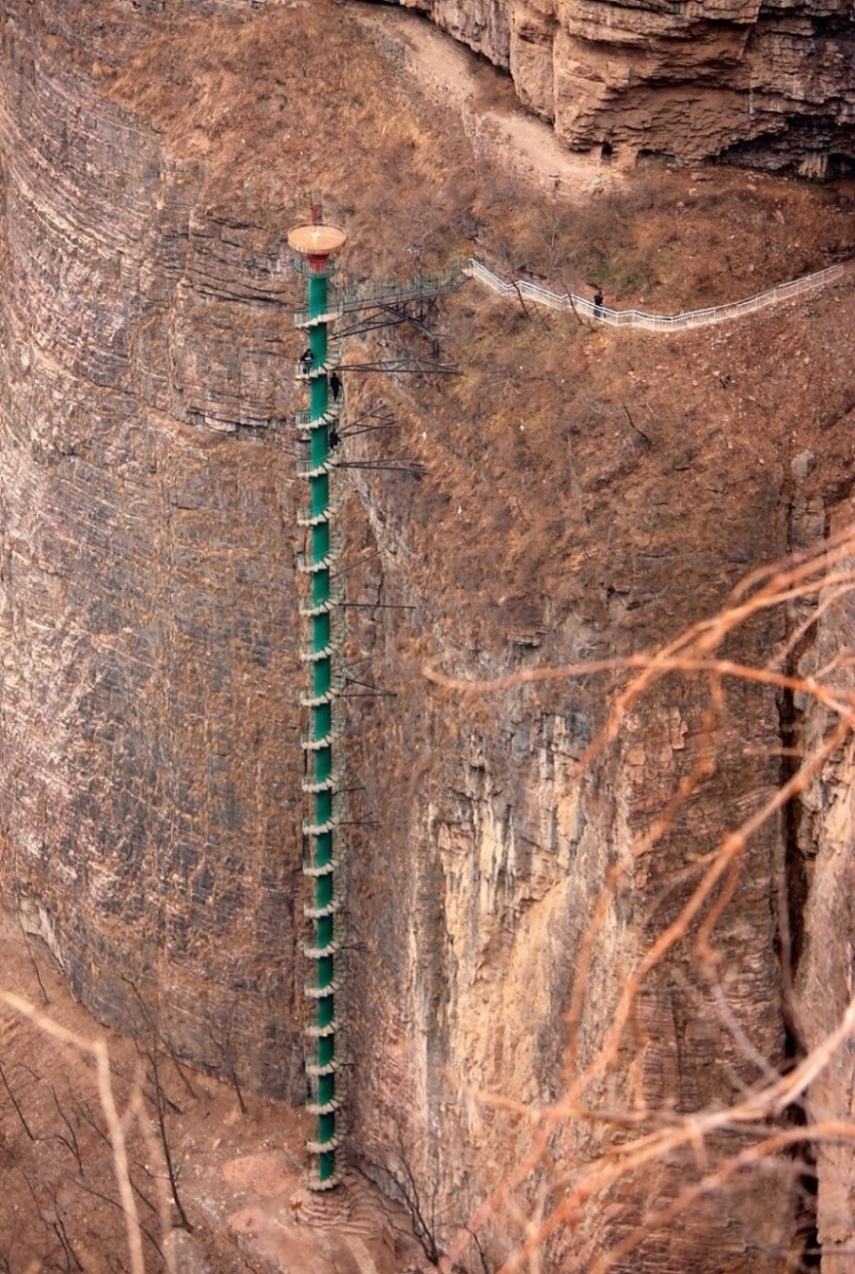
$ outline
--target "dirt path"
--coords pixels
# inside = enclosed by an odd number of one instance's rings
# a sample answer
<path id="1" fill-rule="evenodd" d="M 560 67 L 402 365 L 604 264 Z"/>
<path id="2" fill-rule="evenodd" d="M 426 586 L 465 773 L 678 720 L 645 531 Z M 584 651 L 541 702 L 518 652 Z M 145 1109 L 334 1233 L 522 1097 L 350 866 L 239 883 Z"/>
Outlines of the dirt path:
<path id="1" fill-rule="evenodd" d="M 509 78 L 416 14 L 400 9 L 357 3 L 349 10 L 390 61 L 417 82 L 436 103 L 459 111 L 463 129 L 477 152 L 515 171 L 540 188 L 573 200 L 619 188 L 624 181 L 620 170 L 597 159 L 571 153 L 557 139 L 550 125 L 520 107 Z"/>

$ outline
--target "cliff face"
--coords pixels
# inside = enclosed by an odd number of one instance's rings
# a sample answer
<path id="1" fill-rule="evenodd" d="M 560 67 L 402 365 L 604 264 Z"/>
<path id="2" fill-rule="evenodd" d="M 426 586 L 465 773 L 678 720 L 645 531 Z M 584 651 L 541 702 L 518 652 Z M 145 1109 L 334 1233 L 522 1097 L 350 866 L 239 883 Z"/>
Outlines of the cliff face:
<path id="1" fill-rule="evenodd" d="M 255 434 L 283 414 L 286 358 L 274 307 L 262 303 L 276 287 L 277 252 L 269 236 L 198 205 L 198 165 L 165 157 L 153 134 L 95 91 L 99 32 L 67 25 L 71 12 L 6 5 L 4 15 L 0 133 L 4 179 L 2 231 L 2 551 L 4 876 L 26 903 L 27 922 L 53 945 L 76 992 L 105 1020 L 131 1025 L 136 987 L 162 1011 L 165 1036 L 214 1067 L 233 1051 L 262 1090 L 300 1094 L 300 1050 L 292 960 L 298 874 L 296 753 L 279 765 L 281 738 L 297 731 L 292 545 L 279 532 L 291 466 L 270 433 Z"/>
<path id="2" fill-rule="evenodd" d="M 301 1098 L 299 751 L 294 460 L 288 427 L 296 344 L 283 235 L 303 207 L 307 171 L 348 209 L 354 275 L 408 274 L 426 244 L 462 247 L 460 226 L 495 203 L 496 178 L 455 137 L 452 119 L 413 107 L 353 25 L 330 41 L 327 22 L 349 22 L 337 6 L 275 12 L 249 22 L 168 23 L 157 4 L 144 24 L 122 4 L 6 3 L 2 26 L 0 301 L 2 736 L 0 783 L 2 886 L 17 896 L 24 922 L 51 943 L 77 993 L 104 1019 L 128 1031 L 138 1021 L 133 983 L 156 1009 L 162 1034 L 184 1055 L 277 1095 Z M 680 874 L 780 778 L 781 712 L 774 697 L 737 685 L 716 734 L 717 768 L 655 852 L 632 860 L 632 846 L 704 748 L 705 686 L 666 682 L 634 712 L 618 745 L 583 775 L 573 765 L 602 721 L 608 688 L 589 680 L 475 700 L 440 691 L 421 675 L 424 658 L 475 676 L 653 647 L 717 605 L 746 570 L 793 547 L 790 453 L 810 445 L 818 456 L 800 523 L 813 539 L 844 510 L 845 431 L 824 428 L 850 390 L 840 353 L 848 290 L 831 303 L 674 339 L 597 332 L 490 304 L 469 290 L 443 307 L 442 336 L 463 374 L 437 385 L 398 381 L 385 388 L 424 476 L 354 477 L 348 539 L 378 566 L 349 576 L 350 592 L 415 607 L 354 616 L 353 637 L 391 698 L 355 703 L 348 730 L 356 812 L 379 826 L 354 830 L 350 854 L 348 1002 L 351 1144 L 377 1171 L 411 1168 L 423 1197 L 460 1223 L 526 1149 L 517 1116 L 478 1105 L 476 1092 L 544 1103 L 560 1093 L 565 1012 L 584 934 L 608 864 L 629 867 L 598 941 L 581 1031 L 583 1054 L 601 1041 L 622 981 L 678 904 Z M 733 1015 L 765 1062 L 785 1065 L 789 1045 L 778 954 L 782 905 L 803 917 L 804 986 L 814 987 L 846 960 L 845 940 L 824 946 L 823 933 L 845 923 L 845 893 L 812 886 L 783 899 L 776 869 L 786 830 L 771 822 L 751 841 L 738 890 L 718 929 Z M 711 1003 L 684 950 L 648 980 L 614 1081 L 619 1098 L 691 1111 L 729 1099 L 758 1072 Z M 676 1232 L 654 1233 L 620 1270 L 773 1273 L 798 1221 L 790 1174 L 783 1169 L 694 1208 Z M 582 1262 L 672 1199 L 696 1165 L 689 1155 L 628 1179 L 588 1213 L 572 1243 Z M 832 775 L 837 814 L 826 824 L 822 789 L 800 831 L 803 856 L 842 865 L 846 772 Z M 562 1165 L 585 1163 L 610 1144 L 600 1125 L 562 1126 L 555 1149 Z M 739 652 L 760 659 L 786 632 L 780 613 L 746 631 Z M 841 1006 L 816 997 L 806 1029 L 819 1039 Z M 305 89 L 321 71 L 340 91 L 320 104 Z M 780 375 L 783 354 L 811 378 Z M 830 610 L 822 641 L 836 641 L 838 614 Z M 828 1217 L 838 1216 L 831 1162 Z M 388 175 L 406 173 L 406 202 Z M 828 1077 L 841 1103 L 845 1071 Z M 739 1144 L 723 1134 L 715 1155 Z"/>
<path id="3" fill-rule="evenodd" d="M 855 751 L 850 741 L 822 770 L 793 811 L 788 830 L 790 870 L 794 890 L 802 901 L 793 937 L 797 970 L 795 1006 L 796 1026 L 808 1047 L 819 1047 L 831 1023 L 840 1020 L 855 990 L 855 911 L 852 887 L 855 873 Z M 817 1148 L 817 1231 L 829 1268 L 844 1260 L 855 1239 L 855 1156 L 847 1146 L 827 1143 Z M 795 653 L 795 668 L 808 677 L 837 662 L 855 627 L 855 611 L 851 595 L 838 596 L 830 585 L 817 599 L 819 620 Z M 855 1113 L 855 1054 L 851 1046 L 838 1051 L 811 1089 L 807 1115 L 820 1122 L 832 1111 L 851 1119 Z M 793 523 L 799 543 L 809 539 L 821 525 L 832 533 L 843 528 L 852 511 L 851 475 L 838 487 L 845 499 L 826 508 L 815 487 L 796 491 Z M 832 725 L 823 708 L 798 694 L 792 706 L 793 727 L 807 748 L 816 747 Z M 843 666 L 835 673 L 835 684 L 843 694 L 853 689 L 852 671 Z M 849 412 L 843 422 L 855 426 L 855 413 Z M 843 570 L 852 571 L 852 558 L 842 562 Z"/>
<path id="4" fill-rule="evenodd" d="M 855 159 L 855 18 L 850 0 L 806 0 L 798 4 L 775 0 L 742 0 L 621 3 L 605 0 L 415 0 L 434 21 L 502 67 L 508 68 L 522 102 L 554 124 L 557 135 L 572 149 L 606 148 L 608 154 L 651 152 L 689 161 L 721 156 L 773 169 L 791 168 L 806 176 L 822 177 Z"/>
<path id="5" fill-rule="evenodd" d="M 547 667 L 650 646 L 718 600 L 748 557 L 789 548 L 794 516 L 808 543 L 848 510 L 835 441 L 795 498 L 785 456 L 807 417 L 775 389 L 766 351 L 801 343 L 795 315 L 716 337 L 690 337 L 642 373 L 627 347 L 564 369 L 586 386 L 557 419 L 538 417 L 522 384 L 510 391 L 504 377 L 524 349 L 472 351 L 457 419 L 420 448 L 432 477 L 403 494 L 366 489 L 368 539 L 382 559 L 384 594 L 416 604 L 418 626 L 383 630 L 374 651 L 399 704 L 380 726 L 366 719 L 354 727 L 352 746 L 370 810 L 382 810 L 383 838 L 360 842 L 351 873 L 359 927 L 350 1033 L 358 1066 L 357 1141 L 376 1163 L 415 1163 L 424 1191 L 434 1187 L 457 1219 L 480 1199 L 473 1177 L 496 1184 L 530 1147 L 526 1123 L 500 1099 L 534 1103 L 560 1097 L 566 1013 L 585 940 L 609 865 L 621 864 L 624 874 L 597 935 L 578 1040 L 583 1061 L 599 1047 L 625 977 L 686 900 L 683 872 L 781 782 L 780 748 L 793 742 L 776 697 L 734 684 L 714 732 L 715 767 L 667 835 L 642 854 L 635 848 L 705 751 L 707 687 L 700 683 L 665 683 L 635 707 L 616 747 L 581 775 L 575 765 L 603 720 L 605 691 L 595 680 L 472 695 L 418 685 L 418 659 L 437 656 L 446 672 L 486 678 L 520 667 Z M 800 852 L 818 868 L 810 886 L 787 885 L 785 820 L 772 820 L 751 840 L 735 898 L 715 929 L 731 1011 L 776 1068 L 799 1046 L 816 1046 L 845 1009 L 852 932 L 847 892 L 832 883 L 851 871 L 851 770 L 837 757 L 812 794 Z M 646 980 L 624 1045 L 633 1065 L 607 1088 L 612 1100 L 674 1105 L 678 1112 L 704 1110 L 757 1081 L 756 1066 L 686 944 Z M 784 1172 L 768 1195 L 755 1179 L 722 1198 L 711 1196 L 614 1267 L 622 1271 L 785 1269 L 784 1254 L 806 1215 Z M 680 1156 L 612 1186 L 548 1259 L 556 1269 L 569 1254 L 585 1269 L 649 1210 L 666 1209 L 695 1168 Z M 828 1248 L 846 1241 L 849 1213 L 838 1182 L 852 1172 L 849 1153 L 830 1151 L 820 1162 Z M 620 401 L 622 392 L 650 402 L 656 442 L 615 445 L 613 420 L 584 404 Z M 805 1017 L 809 1030 L 794 1047 L 777 952 L 788 928 L 798 929 Z M 555 1131 L 555 1162 L 579 1169 L 605 1145 L 598 1129 L 570 1121 Z M 733 655 L 752 661 L 784 641 L 789 619 L 780 612 L 744 634 Z M 848 1110 L 844 1053 L 827 1082 L 828 1109 Z M 816 667 L 839 651 L 849 624 L 833 616 Z M 712 366 L 742 367 L 734 397 Z M 709 1143 L 713 1158 L 739 1150 L 738 1135 Z M 450 334 L 462 343 L 466 323 L 449 315 Z M 815 744 L 824 722 L 812 719 L 804 744 Z M 476 438 L 466 424 L 477 409 L 482 425 Z"/>

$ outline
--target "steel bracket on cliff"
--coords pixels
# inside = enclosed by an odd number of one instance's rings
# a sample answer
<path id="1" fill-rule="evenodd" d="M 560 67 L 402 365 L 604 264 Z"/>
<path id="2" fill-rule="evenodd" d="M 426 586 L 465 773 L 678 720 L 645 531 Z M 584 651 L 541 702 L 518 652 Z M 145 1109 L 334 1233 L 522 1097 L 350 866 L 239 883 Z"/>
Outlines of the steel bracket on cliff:
<path id="1" fill-rule="evenodd" d="M 345 231 L 322 222 L 319 209 L 313 224 L 297 226 L 288 235 L 297 268 L 307 281 L 307 308 L 296 316 L 296 325 L 307 333 L 308 345 L 298 367 L 297 378 L 308 387 L 309 410 L 298 415 L 297 426 L 308 448 L 300 472 L 308 486 L 308 502 L 298 521 L 307 531 L 307 548 L 299 567 L 308 576 L 310 593 L 300 610 L 310 632 L 300 655 L 308 668 L 309 686 L 301 702 L 311 716 L 311 729 L 301 740 L 309 774 L 302 787 L 313 803 L 312 815 L 302 826 L 311 851 L 303 868 L 312 888 L 312 899 L 303 910 L 312 927 L 312 939 L 305 953 L 314 966 L 314 976 L 305 989 L 315 1017 L 306 1030 L 314 1060 L 306 1065 L 313 1093 L 308 1109 L 316 1119 L 316 1136 L 306 1144 L 314 1161 L 309 1180 L 310 1188 L 327 1191 L 341 1180 L 336 1152 L 340 1144 L 337 1036 L 335 957 L 340 944 L 335 922 L 341 901 L 340 867 L 342 858 L 339 827 L 344 810 L 343 797 L 335 777 L 341 773 L 340 739 L 341 729 L 336 699 L 342 672 L 337 667 L 341 639 L 337 628 L 341 613 L 333 571 L 340 543 L 332 525 L 338 505 L 331 487 L 335 478 L 329 435 L 338 415 L 338 405 L 331 401 L 329 379 L 341 355 L 329 340 L 329 320 L 335 316 L 328 305 L 328 280 L 335 272 L 334 256 L 346 245 Z"/>

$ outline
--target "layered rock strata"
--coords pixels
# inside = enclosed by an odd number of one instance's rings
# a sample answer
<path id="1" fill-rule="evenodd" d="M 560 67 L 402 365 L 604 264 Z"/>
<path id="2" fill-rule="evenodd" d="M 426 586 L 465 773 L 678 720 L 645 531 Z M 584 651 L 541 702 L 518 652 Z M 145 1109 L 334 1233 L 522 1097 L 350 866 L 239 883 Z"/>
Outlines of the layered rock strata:
<path id="1" fill-rule="evenodd" d="M 793 4 L 770 0 L 732 0 L 711 4 L 682 0 L 639 4 L 592 0 L 414 0 L 439 25 L 510 72 L 522 102 L 553 123 L 557 134 L 572 150 L 598 149 L 617 158 L 652 152 L 688 161 L 721 157 L 774 169 L 791 169 L 810 177 L 825 177 L 855 162 L 855 15 L 849 0 L 808 0 Z"/>
<path id="2" fill-rule="evenodd" d="M 842 1019 L 852 998 L 855 961 L 855 751 L 851 740 L 825 765 L 791 812 L 786 831 L 787 860 L 792 890 L 801 901 L 791 938 L 793 964 L 796 974 L 792 1004 L 793 1026 L 807 1048 L 820 1049 L 834 1024 Z M 847 643 L 855 630 L 855 607 L 851 593 L 840 594 L 830 583 L 813 602 L 797 607 L 793 620 L 815 622 L 794 652 L 792 669 L 806 678 L 834 666 L 834 688 L 842 699 L 852 695 L 855 679 L 846 660 Z M 816 1147 L 817 1236 L 824 1258 L 823 1269 L 845 1264 L 855 1238 L 855 1155 L 848 1145 L 831 1140 Z M 834 501 L 826 505 L 810 477 L 815 458 L 809 451 L 796 458 L 792 523 L 797 547 L 803 547 L 821 532 L 841 533 L 852 517 L 852 475 L 841 474 Z M 855 1118 L 855 1054 L 850 1044 L 837 1051 L 811 1089 L 806 1116 L 819 1124 L 834 1117 Z M 819 746 L 835 723 L 830 713 L 808 695 L 797 691 L 788 707 L 793 741 L 808 751 Z M 852 429 L 855 413 L 850 411 L 840 422 Z M 840 564 L 844 572 L 853 570 L 851 557 Z"/>
<path id="3" fill-rule="evenodd" d="M 199 166 L 164 156 L 154 134 L 97 92 L 86 30 L 63 31 L 70 11 L 6 5 L 2 26 L 2 365 L 2 758 L 4 877 L 21 898 L 27 924 L 51 943 L 74 989 L 104 1021 L 147 1030 L 137 993 L 159 1017 L 169 1045 L 215 1068 L 239 1059 L 248 1083 L 275 1094 L 302 1094 L 299 998 L 294 981 L 295 916 L 299 892 L 299 752 L 281 745 L 298 734 L 298 711 L 291 688 L 298 677 L 291 542 L 280 534 L 284 509 L 291 509 L 290 462 L 268 427 L 285 413 L 290 369 L 274 302 L 282 285 L 275 236 L 197 206 Z"/>
<path id="4" fill-rule="evenodd" d="M 390 251 L 399 276 L 412 270 L 403 248 L 439 223 L 444 244 L 457 236 L 473 157 L 454 148 L 450 120 L 411 116 L 401 96 L 387 110 L 388 68 L 367 58 L 354 28 L 324 44 L 330 10 L 279 10 L 252 43 L 240 25 L 182 28 L 146 54 L 153 33 L 120 4 L 78 5 L 7 3 L 3 21 L 0 408 L 2 415 L 0 864 L 26 924 L 50 942 L 77 993 L 105 1020 L 128 1031 L 140 1028 L 138 990 L 156 1015 L 162 1036 L 185 1056 L 269 1093 L 302 1097 L 298 693 L 294 458 L 286 430 L 296 353 L 282 249 L 309 168 L 351 208 L 352 267 L 377 278 Z M 780 779 L 781 717 L 775 697 L 737 685 L 716 734 L 717 768 L 654 852 L 632 860 L 632 846 L 704 749 L 705 686 L 668 682 L 634 712 L 617 747 L 580 775 L 575 763 L 600 724 L 611 684 L 582 681 L 476 700 L 438 690 L 420 671 L 425 658 L 469 676 L 652 648 L 717 605 L 746 570 L 793 547 L 787 455 L 796 434 L 815 433 L 826 449 L 813 474 L 821 535 L 830 467 L 846 445 L 824 416 L 849 391 L 833 351 L 849 292 L 727 332 L 617 341 L 462 295 L 443 308 L 442 331 L 464 374 L 434 387 L 400 381 L 388 391 L 422 475 L 360 476 L 348 512 L 350 541 L 377 570 L 350 575 L 351 596 L 414 607 L 354 615 L 353 637 L 388 697 L 355 703 L 348 733 L 355 793 L 350 871 L 347 1002 L 350 1144 L 387 1181 L 406 1169 L 451 1229 L 512 1169 L 527 1145 L 524 1125 L 478 1102 L 485 1093 L 541 1104 L 561 1094 L 565 1013 L 583 939 L 608 865 L 627 867 L 599 938 L 580 1035 L 583 1058 L 603 1039 L 621 982 L 684 896 L 681 874 Z M 786 1066 L 795 1054 L 780 975 L 782 825 L 771 822 L 751 841 L 736 896 L 718 928 L 731 1012 L 755 1052 L 747 1054 L 710 1001 L 688 947 L 646 984 L 608 1097 L 691 1112 L 733 1099 L 764 1065 Z M 800 1218 L 786 1168 L 698 1205 L 677 1229 L 654 1231 L 621 1271 L 777 1274 Z M 623 1182 L 587 1213 L 572 1242 L 582 1266 L 675 1196 L 698 1164 L 687 1154 Z M 804 899 L 806 986 L 843 965 L 842 946 L 809 945 L 815 925 L 836 925 L 843 894 Z M 609 1147 L 601 1125 L 563 1125 L 555 1140 L 558 1163 L 574 1168 Z M 349 95 L 310 116 L 303 71 L 317 49 Z M 747 630 L 737 653 L 761 659 L 786 635 L 778 613 Z M 836 860 L 840 816 L 823 828 L 819 791 L 810 844 Z M 835 996 L 815 998 L 808 1042 L 834 1026 Z M 821 394 L 780 373 L 781 350 L 811 373 Z M 133 53 L 125 80 L 107 72 L 111 48 Z M 388 173 L 406 171 L 409 201 L 402 207 Z M 498 1263 L 507 1241 L 499 1225 L 487 1240 Z M 709 1145 L 716 1156 L 741 1145 L 730 1133 Z M 845 1071 L 828 1091 L 840 1103 Z"/>

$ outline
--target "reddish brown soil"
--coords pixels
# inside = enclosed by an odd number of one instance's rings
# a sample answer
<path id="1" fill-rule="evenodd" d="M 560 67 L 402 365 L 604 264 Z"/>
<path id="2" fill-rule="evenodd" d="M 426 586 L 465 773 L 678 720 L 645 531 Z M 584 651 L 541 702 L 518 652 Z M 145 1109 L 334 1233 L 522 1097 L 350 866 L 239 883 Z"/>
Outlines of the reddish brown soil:
<path id="1" fill-rule="evenodd" d="M 87 1041 L 103 1038 L 109 1049 L 113 1090 L 120 1111 L 127 1111 L 129 1099 L 145 1096 L 146 1132 L 129 1116 L 128 1155 L 140 1221 L 146 1270 L 172 1269 L 181 1274 L 234 1274 L 288 1271 L 297 1274 L 393 1274 L 414 1264 L 415 1251 L 406 1237 L 406 1222 L 362 1182 L 354 1179 L 331 1196 L 310 1196 L 303 1186 L 305 1118 L 301 1112 L 242 1093 L 244 1112 L 234 1089 L 162 1057 L 159 1071 L 168 1102 L 166 1124 L 169 1149 L 177 1172 L 179 1195 L 192 1229 L 179 1228 L 179 1214 L 168 1196 L 162 1147 L 155 1132 L 150 1071 L 133 1042 L 102 1029 L 69 995 L 65 981 L 41 943 L 27 939 L 9 915 L 0 911 L 0 992 L 20 997 L 54 1025 Z M 0 1208 L 0 1269 L 6 1274 L 48 1274 L 52 1271 L 123 1272 L 131 1268 L 113 1161 L 91 1055 L 67 1045 L 8 1003 L 0 1000 L 0 1066 L 8 1086 L 0 1103 L 0 1165 L 4 1192 Z"/>

